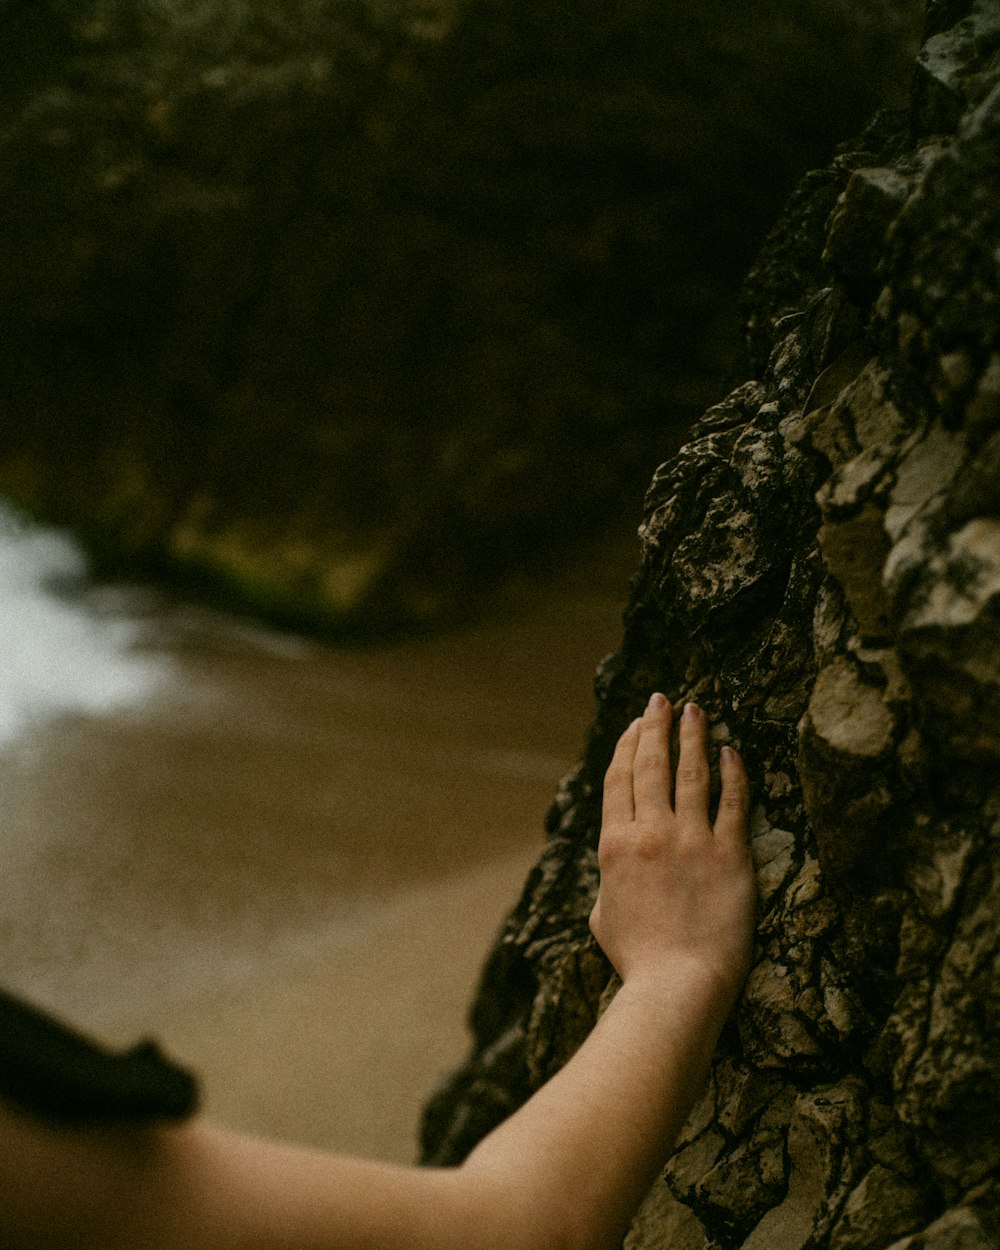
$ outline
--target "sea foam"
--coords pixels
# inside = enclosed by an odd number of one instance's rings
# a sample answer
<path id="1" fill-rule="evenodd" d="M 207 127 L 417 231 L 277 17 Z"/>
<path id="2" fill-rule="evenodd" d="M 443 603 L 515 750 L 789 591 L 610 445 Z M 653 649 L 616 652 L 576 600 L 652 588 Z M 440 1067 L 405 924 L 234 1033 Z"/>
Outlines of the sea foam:
<path id="1" fill-rule="evenodd" d="M 158 690 L 171 675 L 171 663 L 164 655 L 139 649 L 146 628 L 142 619 L 120 612 L 110 613 L 97 610 L 85 593 L 89 568 L 81 548 L 65 533 L 28 524 L 10 508 L 0 502 L 0 745 L 14 741 L 35 725 L 68 715 L 95 715 L 141 703 Z"/>

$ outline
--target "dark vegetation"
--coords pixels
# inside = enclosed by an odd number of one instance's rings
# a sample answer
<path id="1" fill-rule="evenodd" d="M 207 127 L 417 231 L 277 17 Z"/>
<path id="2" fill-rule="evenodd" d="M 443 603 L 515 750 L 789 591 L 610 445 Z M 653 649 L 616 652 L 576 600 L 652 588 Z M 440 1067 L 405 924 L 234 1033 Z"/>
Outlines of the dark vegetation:
<path id="1" fill-rule="evenodd" d="M 0 90 L 0 489 L 36 514 L 75 527 L 105 570 L 149 570 L 208 580 L 262 609 L 328 624 L 434 620 L 467 609 L 478 591 L 512 568 L 580 543 L 636 508 L 647 477 L 703 406 L 722 392 L 738 350 L 738 281 L 795 179 L 904 86 L 916 4 L 891 0 L 873 6 L 815 0 L 565 3 L 473 0 L 452 10 L 417 5 L 367 6 L 354 0 L 8 0 L 0 9 L 6 71 Z"/>

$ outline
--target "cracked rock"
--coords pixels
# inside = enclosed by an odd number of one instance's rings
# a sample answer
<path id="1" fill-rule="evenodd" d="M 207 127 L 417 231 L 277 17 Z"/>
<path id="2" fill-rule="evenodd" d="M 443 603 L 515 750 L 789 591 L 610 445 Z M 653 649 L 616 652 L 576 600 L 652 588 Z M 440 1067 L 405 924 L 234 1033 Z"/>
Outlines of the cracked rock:
<path id="1" fill-rule="evenodd" d="M 755 374 L 707 412 L 680 452 L 656 471 L 641 520 L 642 561 L 633 583 L 620 646 L 597 680 L 597 709 L 583 762 L 559 798 L 550 844 L 500 942 L 516 945 L 529 926 L 544 942 L 522 950 L 535 979 L 508 975 L 517 964 L 489 963 L 479 1001 L 516 1002 L 526 1030 L 571 1016 L 543 1014 L 534 1003 L 581 991 L 577 969 L 587 943 L 583 874 L 597 837 L 601 779 L 616 738 L 656 688 L 678 703 L 694 694 L 744 756 L 756 786 L 750 839 L 761 899 L 755 966 L 713 1064 L 708 1086 L 625 1242 L 630 1250 L 660 1250 L 671 1244 L 718 1250 L 980 1250 L 1000 1244 L 1000 501 L 1000 25 L 996 4 L 934 0 L 909 110 L 880 116 L 824 170 L 806 176 L 747 280 L 747 328 Z M 457 1075 L 450 1121 L 437 1119 L 427 1158 L 456 1159 L 473 1144 L 462 1132 L 465 1092 Z M 566 1038 L 543 1037 L 529 1044 L 562 1054 Z M 486 1032 L 474 1040 L 472 1070 L 492 1043 Z"/>

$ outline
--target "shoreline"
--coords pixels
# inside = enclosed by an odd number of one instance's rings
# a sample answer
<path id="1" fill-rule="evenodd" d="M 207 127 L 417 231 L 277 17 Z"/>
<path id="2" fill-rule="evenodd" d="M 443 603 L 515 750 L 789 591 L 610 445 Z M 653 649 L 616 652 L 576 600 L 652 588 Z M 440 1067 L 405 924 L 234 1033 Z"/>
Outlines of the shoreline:
<path id="1" fill-rule="evenodd" d="M 418 1112 L 446 1071 L 461 1062 L 467 1043 L 464 1024 L 482 961 L 542 847 L 544 817 L 560 779 L 574 766 L 593 712 L 592 678 L 597 664 L 619 641 L 621 605 L 610 589 L 610 564 L 602 575 L 565 569 L 561 579 L 512 602 L 503 615 L 437 636 L 364 651 L 324 647 L 218 615 L 143 617 L 143 645 L 121 653 L 126 668 L 145 655 L 162 660 L 170 678 L 147 700 L 88 714 L 71 683 L 59 692 L 67 712 L 0 749 L 0 802 L 5 814 L 5 874 L 0 890 L 0 928 L 5 940 L 4 987 L 114 1046 L 151 1036 L 200 1077 L 208 1111 L 237 1127 L 399 1162 L 413 1160 Z M 115 651 L 91 619 L 87 627 L 115 679 Z M 46 648 L 63 644 L 42 634 L 31 640 L 44 677 Z M 110 603 L 103 612 L 111 637 L 119 622 Z"/>

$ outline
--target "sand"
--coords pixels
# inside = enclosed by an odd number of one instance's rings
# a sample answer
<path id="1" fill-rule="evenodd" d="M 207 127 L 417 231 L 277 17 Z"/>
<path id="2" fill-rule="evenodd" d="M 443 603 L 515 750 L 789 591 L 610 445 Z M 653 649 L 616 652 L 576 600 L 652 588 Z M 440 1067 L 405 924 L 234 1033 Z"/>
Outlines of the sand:
<path id="1" fill-rule="evenodd" d="M 607 589 L 577 583 L 550 588 L 490 623 L 372 650 L 335 651 L 202 612 L 151 610 L 143 646 L 171 671 L 159 693 L 133 706 L 41 724 L 0 754 L 0 798 L 5 814 L 0 916 L 7 986 L 116 1045 L 151 1034 L 201 1076 L 208 1111 L 233 1126 L 403 1162 L 414 1157 L 419 1107 L 466 1049 L 465 1016 L 484 954 L 542 844 L 544 815 L 559 779 L 573 765 L 592 714 L 591 681 L 596 664 L 618 641 L 620 608 Z"/>

